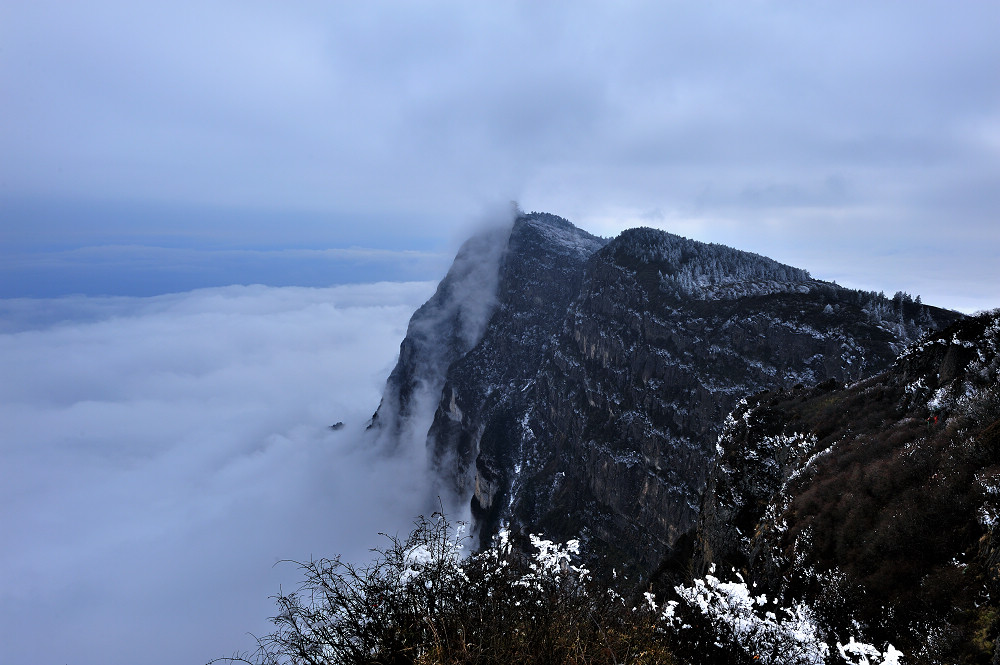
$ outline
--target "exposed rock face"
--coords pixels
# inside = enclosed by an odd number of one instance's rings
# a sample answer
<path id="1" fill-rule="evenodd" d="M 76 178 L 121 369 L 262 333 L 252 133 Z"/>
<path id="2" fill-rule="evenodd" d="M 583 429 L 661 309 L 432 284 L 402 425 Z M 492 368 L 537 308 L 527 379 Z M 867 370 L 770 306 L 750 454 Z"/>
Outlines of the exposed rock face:
<path id="1" fill-rule="evenodd" d="M 699 577 L 711 563 L 724 572 L 736 568 L 764 594 L 808 603 L 830 629 L 843 636 L 862 632 L 879 643 L 890 642 L 921 662 L 995 662 L 1000 654 L 1000 461 L 1000 314 L 995 312 L 958 322 L 906 349 L 885 372 L 845 387 L 833 381 L 815 387 L 762 393 L 744 400 L 728 419 L 719 442 L 721 455 L 710 476 L 687 568 Z M 681 566 L 664 573 L 666 588 L 683 576 Z"/>
<path id="2" fill-rule="evenodd" d="M 443 484 L 441 492 L 467 503 L 473 491 L 478 499 L 479 510 L 495 511 L 500 507 L 494 503 L 501 489 L 509 484 L 515 456 L 507 444 L 517 438 L 514 422 L 527 406 L 526 392 L 563 321 L 568 306 L 579 291 L 587 259 L 606 242 L 553 215 L 535 214 L 519 218 L 513 227 L 499 271 L 499 287 L 496 294 L 496 310 L 478 345 L 450 367 L 428 437 L 432 464 Z M 488 456 L 480 455 L 482 446 L 494 453 Z"/>
<path id="3" fill-rule="evenodd" d="M 811 279 L 807 273 L 756 255 L 648 229 L 629 230 L 607 243 L 554 216 L 534 213 L 517 219 L 499 263 L 495 307 L 480 337 L 471 347 L 453 344 L 430 365 L 447 368 L 439 385 L 428 440 L 435 472 L 456 501 L 470 501 L 482 537 L 489 537 L 500 522 L 545 531 L 554 537 L 589 537 L 588 551 L 606 557 L 608 565 L 624 564 L 649 570 L 658 563 L 674 541 L 696 523 L 718 436 L 726 417 L 742 397 L 765 389 L 857 379 L 887 367 L 907 342 L 938 322 L 948 323 L 959 315 L 898 298 L 894 301 Z M 399 404 L 398 414 L 407 413 L 406 388 L 421 374 L 418 365 L 429 344 L 417 337 L 404 343 L 376 421 L 388 403 Z"/>

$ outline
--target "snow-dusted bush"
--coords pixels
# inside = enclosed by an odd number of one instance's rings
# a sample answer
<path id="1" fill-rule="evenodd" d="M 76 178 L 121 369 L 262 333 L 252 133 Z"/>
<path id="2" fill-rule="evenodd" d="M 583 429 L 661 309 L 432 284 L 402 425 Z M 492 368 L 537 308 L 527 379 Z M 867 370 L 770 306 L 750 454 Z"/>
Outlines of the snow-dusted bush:
<path id="1" fill-rule="evenodd" d="M 869 644 L 856 642 L 852 636 L 847 645 L 843 645 L 838 642 L 837 647 L 838 652 L 845 662 L 854 665 L 901 665 L 903 654 L 889 644 L 884 652 Z"/>
<path id="2" fill-rule="evenodd" d="M 682 640 L 687 638 L 705 648 L 706 656 L 718 648 L 726 652 L 741 651 L 748 660 L 766 665 L 824 665 L 830 654 L 830 646 L 824 641 L 810 609 L 804 603 L 785 608 L 778 607 L 763 594 L 755 594 L 740 575 L 736 575 L 737 581 L 725 583 L 711 573 L 700 579 L 696 579 L 691 586 L 677 586 L 676 591 L 681 600 L 670 603 L 664 610 L 664 617 Z"/>
<path id="3" fill-rule="evenodd" d="M 796 603 L 783 607 L 762 593 L 758 594 L 737 572 L 734 581 L 724 582 L 714 575 L 714 566 L 709 574 L 689 585 L 674 588 L 680 601 L 670 601 L 662 609 L 662 617 L 676 636 L 678 648 L 692 663 L 751 662 L 766 665 L 824 665 L 833 661 L 854 665 L 902 665 L 901 653 L 889 644 L 884 652 L 871 645 L 855 641 L 852 636 L 846 646 L 836 643 L 836 653 L 831 649 L 824 630 L 817 622 L 814 612 L 805 603 Z"/>
<path id="4" fill-rule="evenodd" d="M 405 541 L 392 536 L 370 564 L 358 567 L 335 558 L 301 564 L 306 579 L 297 591 L 277 596 L 276 631 L 260 640 L 258 652 L 224 660 L 268 665 L 289 664 L 350 664 L 539 663 L 648 664 L 673 662 L 651 613 L 632 610 L 620 595 L 597 588 L 586 569 L 573 564 L 580 547 L 576 540 L 560 545 L 533 535 L 517 548 L 503 532 L 493 547 L 469 556 L 462 550 L 463 536 L 440 515 L 419 519 Z"/>
<path id="5" fill-rule="evenodd" d="M 599 586 L 577 562 L 579 541 L 558 544 L 534 535 L 515 546 L 509 534 L 502 531 L 492 547 L 470 555 L 462 549 L 466 538 L 439 513 L 428 519 L 421 517 L 405 541 L 393 536 L 368 565 L 356 566 L 334 557 L 300 564 L 306 578 L 298 590 L 277 596 L 276 631 L 260 639 L 258 652 L 219 660 L 263 665 L 404 664 L 513 663 L 651 665 L 655 663 L 750 663 L 796 665 L 823 665 L 834 662 L 855 665 L 901 665 L 900 653 L 891 646 L 884 652 L 852 639 L 831 649 L 810 608 L 800 603 L 785 608 L 752 590 L 740 576 L 728 583 L 711 574 L 675 589 L 678 598 L 659 606 L 653 593 L 642 594 L 637 602 L 626 601 L 631 592 Z"/>

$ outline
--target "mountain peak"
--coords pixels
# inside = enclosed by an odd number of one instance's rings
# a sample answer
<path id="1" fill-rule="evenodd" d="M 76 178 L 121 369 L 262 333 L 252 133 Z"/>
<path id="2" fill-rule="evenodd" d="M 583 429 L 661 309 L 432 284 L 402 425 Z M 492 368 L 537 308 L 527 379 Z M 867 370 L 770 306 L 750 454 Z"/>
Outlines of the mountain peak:
<path id="1" fill-rule="evenodd" d="M 517 217 L 512 232 L 512 244 L 516 246 L 518 238 L 528 235 L 537 236 L 537 240 L 548 247 L 550 251 L 559 251 L 574 254 L 581 258 L 588 257 L 605 245 L 607 241 L 580 229 L 567 220 L 554 214 L 539 212 L 532 212 Z"/>
<path id="2" fill-rule="evenodd" d="M 379 418 L 413 434 L 416 445 L 426 446 L 439 495 L 449 511 L 471 516 L 484 543 L 501 525 L 543 531 L 550 537 L 571 538 L 587 533 L 595 553 L 608 557 L 606 563 L 649 571 L 695 522 L 726 414 L 746 395 L 832 380 L 852 382 L 888 367 L 901 349 L 925 330 L 956 320 L 960 315 L 913 302 L 894 301 L 811 279 L 807 272 L 752 253 L 645 228 L 627 230 L 610 242 L 583 231 L 559 216 L 535 212 L 518 216 L 510 230 L 464 249 L 433 299 L 415 314 L 379 410 Z M 475 321 L 477 337 L 453 332 L 466 320 Z"/>
<path id="3" fill-rule="evenodd" d="M 724 299 L 780 292 L 799 292 L 808 291 L 811 278 L 807 271 L 780 263 L 764 256 L 718 244 L 700 242 L 659 230 L 644 227 L 624 231 L 605 248 L 603 254 L 624 268 L 649 272 L 656 271 L 661 282 L 660 289 L 701 299 Z"/>

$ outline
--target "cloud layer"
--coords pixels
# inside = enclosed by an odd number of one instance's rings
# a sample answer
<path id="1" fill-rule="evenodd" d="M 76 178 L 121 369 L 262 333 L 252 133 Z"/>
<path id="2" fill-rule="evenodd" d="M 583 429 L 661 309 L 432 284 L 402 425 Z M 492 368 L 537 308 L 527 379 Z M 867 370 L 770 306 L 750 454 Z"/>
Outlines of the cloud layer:
<path id="1" fill-rule="evenodd" d="M 550 210 L 604 236 L 643 223 L 767 254 L 833 279 L 863 281 L 865 287 L 912 290 L 913 264 L 949 266 L 924 291 L 925 300 L 967 308 L 1000 301 L 997 255 L 1000 162 L 1000 50 L 993 26 L 1000 24 L 1000 6 L 929 1 L 898 4 L 679 2 L 429 3 L 217 2 L 135 3 L 107 0 L 71 7 L 50 1 L 7 4 L 0 21 L 5 121 L 0 127 L 0 195 L 13 199 L 155 202 L 286 213 L 287 223 L 272 225 L 268 243 L 290 247 L 287 236 L 310 233 L 301 216 L 318 213 L 329 218 L 328 246 L 341 237 L 365 247 L 395 235 L 446 237 L 489 202 L 517 198 L 525 209 Z"/>
<path id="2" fill-rule="evenodd" d="M 299 581 L 295 568 L 276 561 L 339 554 L 360 561 L 383 531 L 405 530 L 412 516 L 424 510 L 427 488 L 419 452 L 382 460 L 363 447 L 363 425 L 375 408 L 411 312 L 434 291 L 431 283 L 308 288 L 227 287 L 152 298 L 77 299 L 3 301 L 6 329 L 0 339 L 0 501 L 0 526 L 5 544 L 0 553 L 4 582 L 0 594 L 0 661 L 199 663 L 252 646 L 246 632 L 266 633 L 273 608 L 268 596 Z M 337 419 L 347 424 L 340 432 L 327 429 Z"/>
<path id="3" fill-rule="evenodd" d="M 996 210 L 990 176 L 1000 149 L 1000 98 L 993 31 L 1000 11 L 983 3 L 957 13 L 949 3 L 921 2 L 902 7 L 640 2 L 621 7 L 594 3 L 516 3 L 488 7 L 463 3 L 334 5 L 309 1 L 291 6 L 260 2 L 141 4 L 105 0 L 80 9 L 38 2 L 6 9 L 4 80 L 12 90 L 3 144 L 21 159 L 6 161 L 4 189 L 116 196 L 284 207 L 398 208 L 446 211 L 469 202 L 517 194 L 570 214 L 629 204 L 637 210 L 823 208 L 877 197 L 884 205 L 918 201 L 928 208 Z"/>

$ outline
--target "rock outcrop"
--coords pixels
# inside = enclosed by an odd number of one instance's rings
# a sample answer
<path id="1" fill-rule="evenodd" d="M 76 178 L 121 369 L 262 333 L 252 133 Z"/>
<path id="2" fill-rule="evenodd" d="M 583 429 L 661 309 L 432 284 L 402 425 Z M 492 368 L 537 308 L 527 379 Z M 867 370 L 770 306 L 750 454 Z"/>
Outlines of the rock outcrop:
<path id="1" fill-rule="evenodd" d="M 903 295 L 891 299 L 812 279 L 807 272 L 728 247 L 700 243 L 652 229 L 628 230 L 610 242 L 591 236 L 554 215 L 534 213 L 517 218 L 499 253 L 488 319 L 478 335 L 454 335 L 450 326 L 462 316 L 439 316 L 442 291 L 455 292 L 461 273 L 453 269 L 433 299 L 416 313 L 374 423 L 395 427 L 420 418 L 418 432 L 426 434 L 434 472 L 452 503 L 470 503 L 481 538 L 488 539 L 500 524 L 543 531 L 556 538 L 585 537 L 588 551 L 604 559 L 605 565 L 650 571 L 696 523 L 725 418 L 745 395 L 830 381 L 855 381 L 888 367 L 905 345 L 926 331 L 959 318 L 958 314 L 920 304 Z M 419 415 L 411 407 L 417 384 L 434 404 Z M 423 380 L 426 366 L 434 368 L 433 380 Z"/>
<path id="2" fill-rule="evenodd" d="M 721 454 L 709 478 L 698 523 L 687 554 L 659 572 L 666 590 L 686 576 L 698 577 L 712 566 L 721 571 L 737 570 L 762 593 L 809 605 L 827 628 L 844 637 L 853 634 L 880 643 L 890 642 L 920 662 L 996 662 L 1000 655 L 1000 480 L 1000 312 L 962 320 L 906 349 L 885 372 L 847 386 L 832 380 L 812 388 L 770 391 L 745 399 L 728 419 L 719 442 Z"/>

